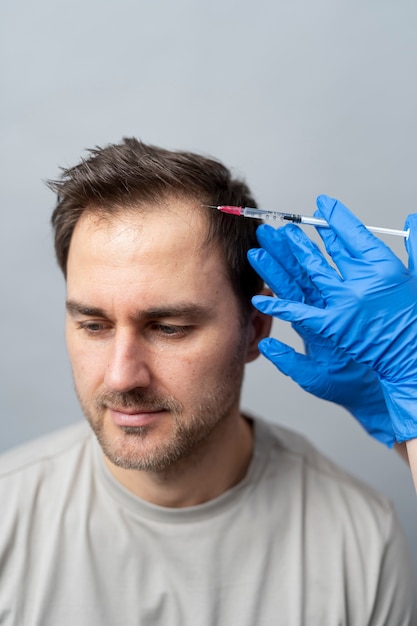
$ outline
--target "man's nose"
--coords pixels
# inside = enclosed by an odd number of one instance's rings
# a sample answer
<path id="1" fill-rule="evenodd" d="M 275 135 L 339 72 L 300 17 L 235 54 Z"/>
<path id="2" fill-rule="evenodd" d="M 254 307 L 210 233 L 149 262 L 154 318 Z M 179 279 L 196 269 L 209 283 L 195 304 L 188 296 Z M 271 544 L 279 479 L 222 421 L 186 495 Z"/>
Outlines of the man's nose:
<path id="1" fill-rule="evenodd" d="M 108 359 L 105 374 L 105 384 L 113 391 L 125 392 L 135 388 L 148 387 L 151 381 L 150 357 L 149 350 L 144 341 L 139 338 L 136 334 L 130 331 L 125 330 L 116 332 L 115 336 L 109 348 Z"/>

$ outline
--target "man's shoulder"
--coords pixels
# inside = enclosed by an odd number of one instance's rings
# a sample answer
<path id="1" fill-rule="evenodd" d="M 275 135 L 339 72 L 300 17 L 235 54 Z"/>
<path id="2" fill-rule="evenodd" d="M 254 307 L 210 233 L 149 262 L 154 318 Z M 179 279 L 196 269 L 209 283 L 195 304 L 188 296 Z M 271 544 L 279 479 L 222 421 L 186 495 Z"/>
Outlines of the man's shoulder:
<path id="1" fill-rule="evenodd" d="M 288 471 L 287 479 L 291 481 L 291 475 L 308 484 L 310 490 L 316 490 L 330 499 L 334 497 L 353 505 L 363 505 L 365 509 L 377 509 L 379 513 L 392 515 L 393 507 L 388 498 L 376 489 L 343 468 L 321 451 L 303 435 L 273 422 L 262 420 L 255 420 L 262 433 L 263 438 L 269 440 L 270 453 L 269 457 L 272 466 L 280 467 L 284 464 Z"/>
<path id="2" fill-rule="evenodd" d="M 5 452 L 0 455 L 0 481 L 21 473 L 34 471 L 36 467 L 51 463 L 57 462 L 62 457 L 69 454 L 76 454 L 79 449 L 83 448 L 90 438 L 90 430 L 87 422 L 80 422 L 73 425 L 46 435 L 41 436 L 33 440 L 15 447 Z"/>

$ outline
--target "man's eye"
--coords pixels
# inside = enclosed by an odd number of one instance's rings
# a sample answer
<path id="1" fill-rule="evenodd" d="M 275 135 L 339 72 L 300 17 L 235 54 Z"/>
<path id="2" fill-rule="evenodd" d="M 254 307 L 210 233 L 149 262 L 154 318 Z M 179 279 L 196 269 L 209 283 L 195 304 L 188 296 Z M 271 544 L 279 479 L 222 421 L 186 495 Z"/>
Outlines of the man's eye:
<path id="1" fill-rule="evenodd" d="M 109 329 L 109 325 L 104 322 L 90 321 L 83 322 L 79 322 L 78 327 L 83 330 L 85 330 L 88 334 L 92 334 L 92 335 L 101 333 L 106 331 Z"/>
<path id="2" fill-rule="evenodd" d="M 153 325 L 153 329 L 161 334 L 169 336 L 180 336 L 185 335 L 189 328 L 188 326 L 171 325 L 158 323 Z"/>

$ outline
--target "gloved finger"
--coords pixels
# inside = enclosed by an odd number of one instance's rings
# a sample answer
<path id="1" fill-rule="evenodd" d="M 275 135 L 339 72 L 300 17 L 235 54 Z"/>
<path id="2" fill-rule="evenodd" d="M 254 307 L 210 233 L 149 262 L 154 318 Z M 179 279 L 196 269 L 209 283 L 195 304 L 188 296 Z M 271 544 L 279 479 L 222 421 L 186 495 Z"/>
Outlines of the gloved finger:
<path id="1" fill-rule="evenodd" d="M 274 228 L 267 224 L 262 224 L 257 228 L 256 235 L 261 247 L 268 251 L 270 255 L 280 263 L 284 260 L 286 269 L 291 276 L 298 276 L 299 273 L 296 261 L 287 263 L 286 260 L 288 255 L 292 256 L 290 248 L 284 232 L 286 227 Z"/>
<path id="2" fill-rule="evenodd" d="M 304 296 L 304 300 L 308 303 L 323 307 L 324 303 L 318 290 L 310 279 L 306 270 L 302 267 L 294 256 L 289 245 L 288 240 L 284 233 L 285 227 L 275 229 L 265 224 L 258 227 L 257 232 L 258 240 L 260 244 L 282 267 L 298 286 Z M 281 290 L 280 295 L 289 299 L 295 299 L 300 301 L 300 298 L 287 296 Z M 266 281 L 270 286 L 270 282 Z"/>
<path id="3" fill-rule="evenodd" d="M 272 258 L 268 252 L 262 249 L 252 249 L 248 251 L 248 259 L 254 269 L 268 285 L 274 293 L 286 299 L 295 301 L 304 302 L 304 295 L 297 283 L 286 271 L 276 259 Z"/>
<path id="4" fill-rule="evenodd" d="M 339 270 L 343 274 L 343 270 L 345 266 L 350 267 L 354 259 L 333 230 L 329 228 L 322 228 L 318 227 L 317 230 L 324 244 L 327 251 Z"/>
<path id="5" fill-rule="evenodd" d="M 265 314 L 293 323 L 297 323 L 316 334 L 320 334 L 324 337 L 329 337 L 331 332 L 331 327 L 326 322 L 328 315 L 326 309 L 322 309 L 305 304 L 261 295 L 257 295 L 252 298 L 252 304 L 260 311 Z"/>
<path id="6" fill-rule="evenodd" d="M 278 261 L 280 261 L 281 257 L 288 251 L 286 241 L 282 236 L 282 227 L 278 228 L 274 228 L 268 224 L 261 224 L 256 231 L 256 236 L 261 247 L 268 251 L 270 255 Z"/>
<path id="7" fill-rule="evenodd" d="M 290 377 L 305 390 L 321 397 L 325 394 L 327 384 L 324 377 L 318 375 L 318 371 L 317 364 L 307 356 L 296 352 L 294 349 L 278 340 L 271 338 L 261 340 L 258 347 L 261 353 L 272 362 L 285 375 Z"/>
<path id="8" fill-rule="evenodd" d="M 408 266 L 411 272 L 415 274 L 416 273 L 417 257 L 417 214 L 412 214 L 407 217 L 405 223 L 404 228 L 409 230 L 409 235 L 405 242 L 406 247 L 409 257 Z"/>
<path id="9" fill-rule="evenodd" d="M 331 229 L 322 228 L 318 229 L 320 236 L 324 243 L 326 250 L 336 266 L 338 271 L 344 280 L 348 280 L 352 273 L 358 271 L 358 260 L 352 257 L 348 250 L 344 246 L 336 234 Z"/>
<path id="10" fill-rule="evenodd" d="M 363 258 L 370 262 L 385 260 L 398 260 L 389 247 L 371 233 L 362 223 L 347 207 L 337 200 L 321 194 L 317 199 L 317 204 L 318 210 L 314 214 L 323 218 L 329 223 L 331 228 L 336 234 L 344 249 L 348 252 L 351 257 L 358 258 Z"/>
<path id="11" fill-rule="evenodd" d="M 326 302 L 329 294 L 334 296 L 339 290 L 342 284 L 340 276 L 335 269 L 331 267 L 315 243 L 311 241 L 301 229 L 294 225 L 290 225 L 284 229 L 292 252 L 301 266 L 304 267 L 313 283 L 319 291 L 322 298 Z"/>
<path id="12" fill-rule="evenodd" d="M 333 358 L 336 356 L 339 364 L 344 364 L 351 360 L 350 356 L 340 349 L 330 340 L 309 330 L 298 323 L 293 323 L 292 326 L 294 330 L 299 336 L 303 342 L 306 355 L 318 361 Z"/>

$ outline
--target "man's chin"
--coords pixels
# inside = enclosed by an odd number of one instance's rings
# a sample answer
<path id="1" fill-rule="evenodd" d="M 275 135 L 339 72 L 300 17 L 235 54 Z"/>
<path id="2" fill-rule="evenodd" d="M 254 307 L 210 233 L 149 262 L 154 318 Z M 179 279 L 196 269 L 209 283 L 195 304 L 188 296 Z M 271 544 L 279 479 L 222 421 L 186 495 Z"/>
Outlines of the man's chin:
<path id="1" fill-rule="evenodd" d="M 109 462 L 121 469 L 142 471 L 163 472 L 170 468 L 182 455 L 183 451 L 179 447 L 167 445 L 166 439 L 161 442 L 156 441 L 156 437 L 153 437 L 151 432 L 153 428 L 149 426 L 141 427 L 125 427 L 119 430 L 119 433 L 114 436 L 108 436 L 101 432 L 96 432 L 96 436 L 104 454 Z"/>

